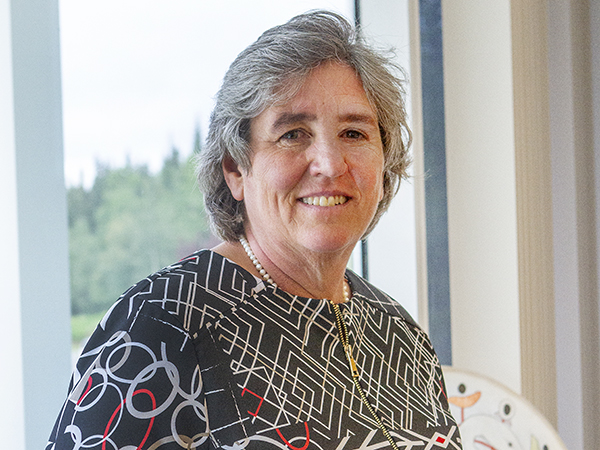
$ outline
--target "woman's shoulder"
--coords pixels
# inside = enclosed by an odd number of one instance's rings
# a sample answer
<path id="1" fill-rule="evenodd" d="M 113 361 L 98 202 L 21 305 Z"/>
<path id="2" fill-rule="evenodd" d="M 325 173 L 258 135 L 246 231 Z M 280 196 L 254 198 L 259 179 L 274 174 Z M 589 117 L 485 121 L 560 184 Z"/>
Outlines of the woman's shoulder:
<path id="1" fill-rule="evenodd" d="M 151 346 L 154 340 L 178 342 L 177 346 L 182 346 L 193 341 L 203 327 L 240 303 L 252 290 L 256 283 L 255 278 L 227 259 L 209 250 L 201 250 L 141 280 L 122 294 L 107 312 L 84 347 L 75 371 L 74 380 L 89 367 L 100 352 L 122 340 L 146 347 Z"/>
<path id="2" fill-rule="evenodd" d="M 354 272 L 348 269 L 346 273 L 354 294 L 362 297 L 374 307 L 379 309 L 393 316 L 398 317 L 414 327 L 420 328 L 410 314 L 404 309 L 400 303 L 378 288 Z"/>
<path id="3" fill-rule="evenodd" d="M 143 304 L 153 305 L 169 315 L 187 332 L 193 336 L 206 322 L 219 316 L 237 305 L 250 295 L 257 282 L 256 278 L 231 261 L 210 250 L 200 250 L 158 271 L 132 286 L 118 299 L 117 304 L 122 304 L 128 311 L 135 310 Z"/>

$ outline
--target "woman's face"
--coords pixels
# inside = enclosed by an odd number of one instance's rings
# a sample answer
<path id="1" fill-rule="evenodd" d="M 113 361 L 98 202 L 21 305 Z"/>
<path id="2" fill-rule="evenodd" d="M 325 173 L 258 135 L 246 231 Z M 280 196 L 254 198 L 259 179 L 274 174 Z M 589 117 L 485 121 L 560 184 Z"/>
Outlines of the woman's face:
<path id="1" fill-rule="evenodd" d="M 250 122 L 251 169 L 248 173 L 241 171 L 231 162 L 224 164 L 226 179 L 234 197 L 245 202 L 246 213 L 245 229 L 250 231 L 265 251 L 300 252 L 304 251 L 329 252 L 352 249 L 371 221 L 383 194 L 383 150 L 376 113 L 368 101 L 360 80 L 352 69 L 338 63 L 324 63 L 311 72 L 296 95 L 290 101 L 270 107 Z"/>

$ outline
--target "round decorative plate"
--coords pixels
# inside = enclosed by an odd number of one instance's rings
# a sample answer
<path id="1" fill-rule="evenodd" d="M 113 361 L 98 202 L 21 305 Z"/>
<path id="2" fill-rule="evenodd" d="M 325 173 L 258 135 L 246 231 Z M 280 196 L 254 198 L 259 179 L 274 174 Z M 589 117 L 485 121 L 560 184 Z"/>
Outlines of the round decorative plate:
<path id="1" fill-rule="evenodd" d="M 501 384 L 489 378 L 469 372 L 444 366 L 443 369 L 451 411 L 459 426 L 464 450 L 567 450 L 559 436 L 547 419 L 528 401 Z"/>

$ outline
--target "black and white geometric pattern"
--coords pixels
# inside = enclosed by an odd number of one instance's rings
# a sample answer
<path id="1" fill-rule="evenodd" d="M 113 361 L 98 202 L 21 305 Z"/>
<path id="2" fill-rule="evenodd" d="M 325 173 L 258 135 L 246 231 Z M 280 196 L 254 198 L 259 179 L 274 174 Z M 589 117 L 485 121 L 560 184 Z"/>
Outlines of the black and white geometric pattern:
<path id="1" fill-rule="evenodd" d="M 388 448 L 388 444 L 355 389 L 336 328 L 334 314 L 327 300 L 297 297 L 267 285 L 237 265 L 215 253 L 204 250 L 143 280 L 123 295 L 105 317 L 83 351 L 72 380 L 69 395 L 58 418 L 46 449 L 173 449 L 190 448 L 211 449 L 329 449 L 336 450 Z M 428 338 L 397 303 L 350 271 L 346 273 L 352 288 L 352 300 L 341 306 L 364 392 L 401 449 L 461 449 L 458 430 L 448 408 L 440 366 Z"/>

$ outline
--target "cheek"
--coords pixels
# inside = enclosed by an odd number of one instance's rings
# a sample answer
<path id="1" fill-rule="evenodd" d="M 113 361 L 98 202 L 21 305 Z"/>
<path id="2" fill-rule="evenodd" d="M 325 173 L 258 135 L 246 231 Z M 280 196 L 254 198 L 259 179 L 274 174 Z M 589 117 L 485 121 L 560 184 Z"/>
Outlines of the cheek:
<path id="1" fill-rule="evenodd" d="M 253 167 L 253 180 L 257 191 L 261 191 L 263 195 L 279 197 L 284 197 L 290 194 L 290 193 L 302 178 L 304 172 L 298 163 L 288 158 L 272 156 L 272 157 L 263 159 L 256 167 Z"/>
<path id="2" fill-rule="evenodd" d="M 382 200 L 384 192 L 383 185 L 383 169 L 378 165 L 369 165 L 365 163 L 361 168 L 355 171 L 353 177 L 365 200 L 368 200 L 372 207 L 376 208 L 379 202 Z"/>
<path id="3" fill-rule="evenodd" d="M 373 188 L 379 202 L 383 198 L 384 190 L 384 166 L 383 159 L 376 159 L 378 160 L 366 162 L 364 167 L 368 167 L 368 179 L 370 184 Z"/>
<path id="4" fill-rule="evenodd" d="M 283 189 L 288 189 L 296 185 L 306 175 L 308 168 L 307 161 L 305 155 L 301 153 L 295 155 L 287 152 L 283 152 L 280 154 L 274 154 L 267 162 L 269 172 L 276 185 Z"/>

